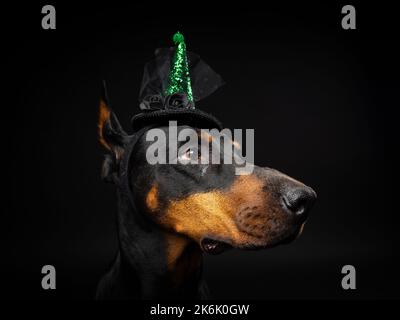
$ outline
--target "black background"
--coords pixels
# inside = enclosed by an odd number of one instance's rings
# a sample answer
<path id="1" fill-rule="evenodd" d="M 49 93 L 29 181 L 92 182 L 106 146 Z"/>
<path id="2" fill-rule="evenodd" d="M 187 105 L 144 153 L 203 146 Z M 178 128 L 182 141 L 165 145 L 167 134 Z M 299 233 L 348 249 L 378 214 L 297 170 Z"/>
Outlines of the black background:
<path id="1" fill-rule="evenodd" d="M 396 55 L 390 46 L 396 41 L 394 29 L 386 25 L 391 9 L 383 5 L 354 3 L 357 11 L 357 30 L 342 30 L 341 25 L 341 2 L 328 4 L 304 3 L 268 3 L 263 7 L 240 5 L 218 6 L 202 3 L 127 5 L 67 3 L 52 3 L 3 6 L 3 79 L 7 84 L 3 89 L 2 117 L 4 174 L 5 178 L 2 220 L 2 292 L 5 297 L 41 298 L 92 298 L 97 282 L 112 260 L 117 247 L 115 222 L 116 200 L 113 186 L 100 182 L 100 169 L 103 151 L 97 142 L 96 127 L 101 80 L 107 79 L 112 104 L 123 126 L 129 130 L 129 118 L 138 111 L 138 95 L 144 63 L 151 59 L 155 48 L 171 46 L 171 35 L 179 29 L 185 36 L 188 49 L 197 53 L 224 78 L 227 84 L 197 106 L 221 119 L 227 128 L 255 128 L 255 158 L 257 164 L 278 169 L 312 186 L 318 192 L 318 200 L 301 238 L 291 245 L 258 252 L 232 251 L 220 256 L 205 258 L 205 275 L 214 298 L 286 299 L 363 298 L 399 298 L 397 194 L 391 184 L 396 181 L 386 151 L 393 147 L 395 126 L 394 110 L 399 104 L 389 95 L 397 90 L 395 67 Z M 53 264 L 57 271 L 57 289 L 49 292 L 41 289 L 41 266 Z M 357 272 L 357 290 L 344 291 L 341 287 L 341 267 L 347 264 L 355 265 Z M 44 4 L 54 4 L 57 11 L 57 30 L 41 29 L 41 9 Z"/>

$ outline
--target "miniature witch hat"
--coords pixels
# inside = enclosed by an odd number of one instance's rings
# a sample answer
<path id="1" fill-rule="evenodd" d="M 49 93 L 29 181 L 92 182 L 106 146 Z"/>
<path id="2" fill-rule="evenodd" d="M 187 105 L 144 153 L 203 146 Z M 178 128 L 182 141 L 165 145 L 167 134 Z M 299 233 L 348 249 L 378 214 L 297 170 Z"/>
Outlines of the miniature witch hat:
<path id="1" fill-rule="evenodd" d="M 222 124 L 215 117 L 208 113 L 202 111 L 195 107 L 195 103 L 206 97 L 223 85 L 223 79 L 215 72 L 197 55 L 191 52 L 186 52 L 186 46 L 183 35 L 178 32 L 172 37 L 176 47 L 157 49 L 155 53 L 155 59 L 145 65 L 143 78 L 139 96 L 140 108 L 142 112 L 134 116 L 131 121 L 135 131 L 144 126 L 160 124 L 164 124 L 171 120 L 176 120 L 180 124 L 185 124 L 200 128 L 215 128 L 222 129 Z"/>
<path id="2" fill-rule="evenodd" d="M 193 96 L 190 77 L 188 64 L 186 52 L 186 46 L 183 35 L 179 31 L 173 36 L 173 40 L 176 45 L 176 50 L 174 56 L 173 62 L 168 79 L 168 85 L 164 95 L 182 94 L 185 95 L 187 99 L 189 104 L 193 103 Z"/>

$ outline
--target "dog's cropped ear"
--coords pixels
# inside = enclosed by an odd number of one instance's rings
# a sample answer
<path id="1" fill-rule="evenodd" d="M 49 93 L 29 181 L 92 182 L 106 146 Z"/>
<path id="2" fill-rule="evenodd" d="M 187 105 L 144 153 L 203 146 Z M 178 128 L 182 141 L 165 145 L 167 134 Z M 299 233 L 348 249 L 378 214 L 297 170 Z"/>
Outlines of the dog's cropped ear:
<path id="1" fill-rule="evenodd" d="M 124 152 L 124 148 L 128 138 L 128 136 L 121 126 L 115 114 L 112 110 L 109 103 L 105 82 L 103 82 L 103 86 L 102 95 L 100 101 L 98 125 L 98 133 L 100 144 L 107 149 L 108 153 L 103 163 L 102 174 L 102 178 L 107 181 L 113 181 L 115 177 L 114 176 L 117 170 L 119 162 Z"/>

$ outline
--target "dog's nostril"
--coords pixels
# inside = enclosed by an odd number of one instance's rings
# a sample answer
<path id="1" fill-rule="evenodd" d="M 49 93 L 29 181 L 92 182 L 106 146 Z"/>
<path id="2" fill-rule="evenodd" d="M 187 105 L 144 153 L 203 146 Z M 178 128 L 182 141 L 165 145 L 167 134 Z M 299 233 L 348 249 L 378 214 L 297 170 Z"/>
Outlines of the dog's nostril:
<path id="1" fill-rule="evenodd" d="M 315 201 L 316 197 L 315 192 L 311 188 L 305 187 L 296 187 L 294 188 L 288 188 L 283 194 L 282 198 L 284 205 L 289 211 L 293 213 L 297 216 L 304 218 L 306 218 L 308 212 L 311 207 Z"/>

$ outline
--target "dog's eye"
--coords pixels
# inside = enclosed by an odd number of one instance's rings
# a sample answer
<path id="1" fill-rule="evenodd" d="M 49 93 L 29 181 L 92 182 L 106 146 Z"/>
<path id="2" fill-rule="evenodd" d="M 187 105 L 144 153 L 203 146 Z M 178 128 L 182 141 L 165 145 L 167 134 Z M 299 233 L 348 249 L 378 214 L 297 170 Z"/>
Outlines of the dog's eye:
<path id="1" fill-rule="evenodd" d="M 200 158 L 200 154 L 199 151 L 192 149 L 188 149 L 179 157 L 179 161 L 180 160 L 184 162 L 188 162 L 194 160 L 196 160 Z"/>

